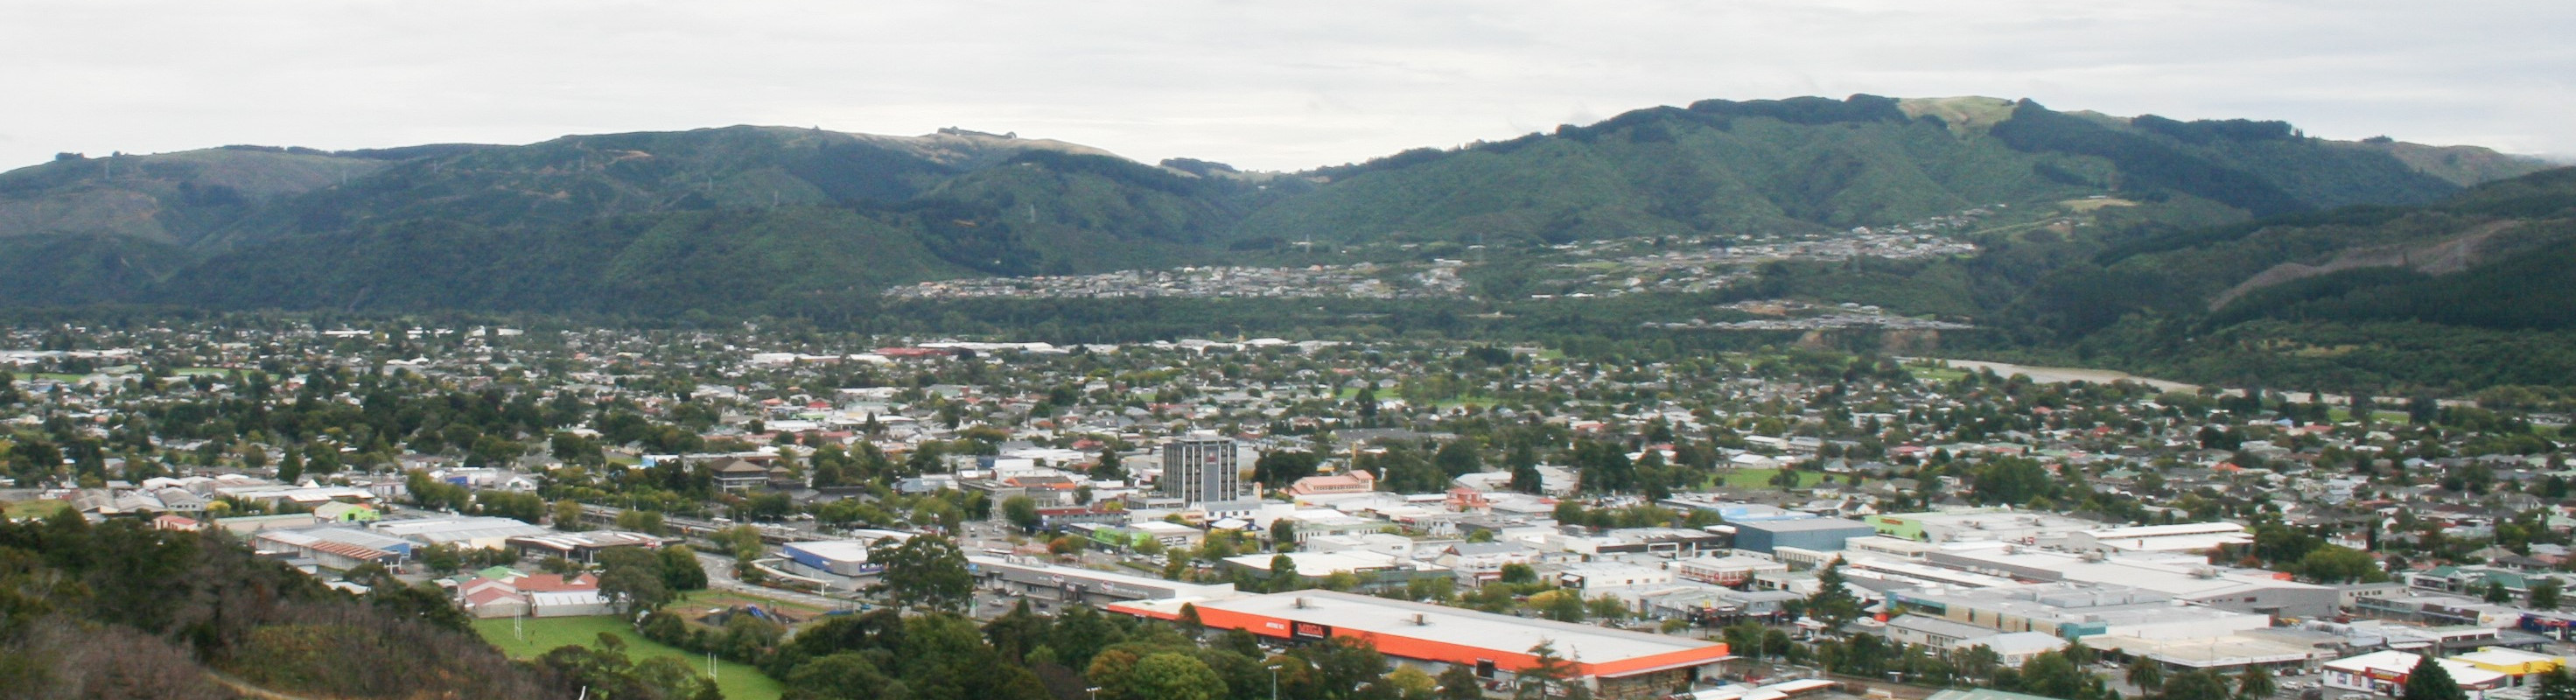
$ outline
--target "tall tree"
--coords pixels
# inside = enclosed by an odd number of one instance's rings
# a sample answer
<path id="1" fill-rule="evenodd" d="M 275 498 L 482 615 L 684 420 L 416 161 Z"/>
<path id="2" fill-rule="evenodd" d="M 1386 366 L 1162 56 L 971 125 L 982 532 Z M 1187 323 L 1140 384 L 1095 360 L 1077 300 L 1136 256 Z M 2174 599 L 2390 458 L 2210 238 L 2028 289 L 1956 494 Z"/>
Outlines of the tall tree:
<path id="1" fill-rule="evenodd" d="M 2409 674 L 2400 697 L 2404 700 L 2466 700 L 2467 696 L 2443 666 L 2432 655 L 2419 655 L 2418 663 Z"/>
<path id="2" fill-rule="evenodd" d="M 2086 673 L 2071 660 L 2061 654 L 2053 652 L 2045 652 L 2035 656 L 2025 663 L 2021 672 L 2023 688 L 2026 692 L 2060 698 L 2077 699 L 2083 698 L 2086 687 Z M 1860 638 L 1870 638 L 1867 634 Z"/>
<path id="3" fill-rule="evenodd" d="M 663 548 L 657 553 L 665 586 L 674 591 L 702 590 L 708 587 L 708 577 L 702 565 L 691 548 L 686 545 L 674 544 Z"/>
<path id="4" fill-rule="evenodd" d="M 2166 680 L 2158 697 L 2162 700 L 2227 700 L 2232 696 L 2225 679 L 2212 670 L 2193 670 L 2175 674 Z"/>
<path id="5" fill-rule="evenodd" d="M 288 484 L 298 483 L 302 478 L 304 470 L 304 461 L 298 449 L 291 445 L 283 450 L 284 455 L 277 472 L 278 481 Z"/>
<path id="6" fill-rule="evenodd" d="M 2161 663 L 2141 655 L 2132 658 L 2126 669 L 2125 677 L 2130 684 L 2148 692 L 2154 692 L 2160 689 L 2164 682 L 2163 668 Z"/>
<path id="7" fill-rule="evenodd" d="M 599 555 L 602 572 L 599 579 L 599 591 L 625 614 L 655 610 L 672 601 L 676 596 L 666 583 L 663 563 L 656 553 L 632 547 L 619 547 L 606 550 Z"/>
<path id="8" fill-rule="evenodd" d="M 2271 696 L 2277 689 L 2270 670 L 2257 666 L 2248 666 L 2240 672 L 2237 683 L 2239 696 L 2248 700 L 2262 700 Z"/>
<path id="9" fill-rule="evenodd" d="M 1481 681 L 1465 665 L 1451 665 L 1436 677 L 1437 687 L 1434 697 L 1438 700 L 1483 700 L 1484 696 L 1481 689 Z M 2564 698 L 2538 698 L 2535 700 L 2569 700 Z"/>
<path id="10" fill-rule="evenodd" d="M 1460 438 L 1440 447 L 1432 459 L 1445 475 L 1453 478 L 1484 470 L 1482 458 L 1471 439 Z"/>
<path id="11" fill-rule="evenodd" d="M 2576 678 L 2572 678 L 2564 667 L 2552 669 L 2541 675 L 2532 700 L 2576 700 Z"/>
<path id="12" fill-rule="evenodd" d="M 880 582 L 870 590 L 887 595 L 897 606 L 949 611 L 961 610 L 970 599 L 973 583 L 962 551 L 948 539 L 935 535 L 917 535 L 898 543 L 892 538 L 880 540 L 869 547 L 869 560 L 883 565 Z"/>
<path id="13" fill-rule="evenodd" d="M 1172 652 L 1162 652 L 1144 656 L 1135 662 L 1118 685 L 1123 692 L 1113 696 L 1143 700 L 1217 700 L 1225 695 L 1227 685 L 1206 663 L 1190 655 Z M 1104 686 L 1111 685 L 1112 680 L 1094 679 Z"/>
<path id="14" fill-rule="evenodd" d="M 1532 664 L 1517 673 L 1519 680 L 1514 696 L 1516 700 L 1540 700 L 1561 695 L 1560 689 L 1564 687 L 1574 675 L 1576 670 L 1573 664 L 1558 656 L 1551 640 L 1545 640 L 1530 648 L 1527 652 L 1535 657 Z"/>
<path id="15" fill-rule="evenodd" d="M 552 503 L 550 525 L 556 529 L 566 531 L 580 531 L 588 528 L 581 522 L 582 509 L 579 502 L 572 499 L 563 499 Z"/>
<path id="16" fill-rule="evenodd" d="M 1819 572 L 1817 578 L 1818 590 L 1805 600 L 1805 609 L 1808 616 L 1826 624 L 1830 628 L 1837 628 L 1857 618 L 1862 612 L 1860 601 L 1844 586 L 1845 578 L 1840 571 L 1843 561 L 1838 557 Z"/>
<path id="17" fill-rule="evenodd" d="M 1004 499 L 1001 505 L 1004 516 L 1009 522 L 1025 531 L 1033 532 L 1041 526 L 1042 521 L 1034 500 L 1024 495 L 1015 495 Z"/>

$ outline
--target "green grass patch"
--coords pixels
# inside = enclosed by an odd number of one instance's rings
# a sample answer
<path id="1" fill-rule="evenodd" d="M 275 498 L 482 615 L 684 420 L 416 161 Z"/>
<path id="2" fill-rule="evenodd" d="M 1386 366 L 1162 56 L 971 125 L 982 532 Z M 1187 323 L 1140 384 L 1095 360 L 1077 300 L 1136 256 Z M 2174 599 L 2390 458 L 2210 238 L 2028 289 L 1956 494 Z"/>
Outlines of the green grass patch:
<path id="1" fill-rule="evenodd" d="M 13 501 L 0 508 L 0 512 L 4 512 L 7 519 L 43 518 L 68 509 L 71 504 L 66 501 L 51 499 L 42 499 L 38 500 Z"/>
<path id="2" fill-rule="evenodd" d="M 212 367 L 188 367 L 173 370 L 172 374 L 180 376 L 227 376 L 231 370 Z"/>
<path id="3" fill-rule="evenodd" d="M 706 667 L 706 657 L 648 640 L 633 631 L 630 624 L 618 616 L 528 618 L 521 623 L 523 638 L 513 633 L 513 621 L 507 618 L 476 620 L 473 626 L 482 637 L 513 658 L 531 658 L 565 645 L 593 646 L 599 633 L 609 633 L 624 639 L 630 658 L 678 657 L 703 673 Z M 720 660 L 716 662 L 718 686 L 727 700 L 773 700 L 783 695 L 783 686 L 751 666 Z"/>
<path id="4" fill-rule="evenodd" d="M 1777 489 L 1771 482 L 1780 469 L 1735 469 L 1722 471 L 1719 480 L 1722 486 L 1739 489 Z M 1811 487 L 1821 483 L 1827 475 L 1818 472 L 1798 472 L 1799 488 Z"/>
<path id="5" fill-rule="evenodd" d="M 2373 419 L 2374 425 L 2405 425 L 2409 420 L 2409 416 L 2404 411 L 2373 411 Z M 2336 406 L 2328 409 L 2328 422 L 2339 423 L 2355 420 L 2348 407 Z"/>
<path id="6" fill-rule="evenodd" d="M 1919 381 L 1934 382 L 1951 382 L 1968 376 L 1969 372 L 1957 368 L 1926 365 L 1909 365 L 1905 368 Z"/>
<path id="7" fill-rule="evenodd" d="M 35 373 L 27 376 L 35 379 L 48 380 L 64 382 L 77 382 L 87 376 L 82 374 L 54 373 Z"/>

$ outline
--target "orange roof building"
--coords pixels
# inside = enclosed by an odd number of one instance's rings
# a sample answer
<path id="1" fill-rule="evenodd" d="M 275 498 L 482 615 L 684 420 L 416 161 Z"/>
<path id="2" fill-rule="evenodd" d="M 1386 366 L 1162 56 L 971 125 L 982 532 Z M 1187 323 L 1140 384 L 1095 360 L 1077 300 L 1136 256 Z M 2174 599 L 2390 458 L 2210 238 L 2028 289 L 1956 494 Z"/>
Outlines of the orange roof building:
<path id="1" fill-rule="evenodd" d="M 1112 611 L 1159 619 L 1177 619 L 1182 604 L 1193 605 L 1203 626 L 1242 630 L 1265 638 L 1309 642 L 1338 637 L 1367 642 L 1387 656 L 1464 666 L 1485 679 L 1508 680 L 1538 663 L 1532 649 L 1545 643 L 1574 668 L 1575 680 L 1590 687 L 1596 697 L 1614 700 L 1657 697 L 1694 682 L 1730 656 L 1727 645 L 1695 639 L 1488 613 L 1466 609 L 1321 590 L 1312 590 L 1214 600 L 1158 600 L 1111 604 Z"/>

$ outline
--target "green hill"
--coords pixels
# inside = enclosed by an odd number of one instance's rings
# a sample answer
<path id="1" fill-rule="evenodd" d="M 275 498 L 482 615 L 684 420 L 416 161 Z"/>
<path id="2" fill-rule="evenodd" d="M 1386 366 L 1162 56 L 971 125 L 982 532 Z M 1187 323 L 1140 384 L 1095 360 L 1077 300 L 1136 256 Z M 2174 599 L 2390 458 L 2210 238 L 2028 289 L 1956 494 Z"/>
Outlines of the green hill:
<path id="1" fill-rule="evenodd" d="M 954 130 L 910 138 L 771 127 L 571 136 L 523 146 L 437 145 L 347 152 L 251 147 L 91 159 L 74 156 L 0 175 L 0 300 L 23 307 L 133 302 L 219 308 L 593 312 L 641 315 L 856 312 L 887 286 L 945 277 L 1079 273 L 1253 259 L 1294 239 L 1336 244 L 1400 241 L 1537 245 L 1598 238 L 1824 232 L 1895 224 L 1992 205 L 2051 210 L 2061 201 L 2112 195 L 2136 206 L 2106 214 L 2131 244 L 2222 222 L 2359 204 L 2418 204 L 2537 165 L 2479 149 L 2310 140 L 2281 122 L 2189 122 L 2054 112 L 2033 103 L 1977 98 L 1902 100 L 1864 96 L 1651 107 L 1592 124 L 1444 151 L 1426 149 L 1301 173 L 1245 173 L 1209 160 L 1174 159 L 1153 167 L 1075 144 Z"/>
<path id="2" fill-rule="evenodd" d="M 312 151 L 239 146 L 156 155 L 89 158 L 66 153 L 51 163 L 0 173 L 0 238 L 47 235 L 112 236 L 182 244 L 195 242 L 282 198 L 371 174 L 388 166 L 385 160 Z"/>
<path id="3" fill-rule="evenodd" d="M 2536 171 L 2538 162 L 2456 153 L 2441 158 L 2422 147 L 2332 142 L 2304 137 L 2286 123 L 2239 121 L 2182 122 L 2151 116 L 2120 120 L 2051 111 L 2035 103 L 1973 98 L 1907 101 L 1863 95 L 1839 101 L 1815 98 L 1746 102 L 1711 101 L 1635 111 L 1596 124 L 1445 151 L 1421 150 L 1312 173 L 1330 181 L 1314 193 L 1257 211 L 1242 224 L 1243 234 L 1357 241 L 1389 236 L 1417 239 L 1533 238 L 1556 242 L 1586 238 L 1687 233 L 1815 231 L 1896 224 L 1988 204 L 2028 205 L 2103 193 L 2158 204 L 2179 198 L 2219 203 L 2244 216 L 2263 216 L 2365 203 L 2406 204 L 2432 201 L 2457 190 L 2461 181 Z M 2441 166 L 2437 173 L 2417 168 L 2413 161 Z"/>
<path id="4" fill-rule="evenodd" d="M 2031 347 L 2066 347 L 2080 356 L 2135 369 L 2211 381 L 2291 383 L 2349 390 L 2404 388 L 2459 392 L 2500 385 L 2567 385 L 2576 374 L 2576 344 L 2576 169 L 2560 169 L 2479 185 L 2436 203 L 2412 207 L 2364 206 L 2278 217 L 2132 240 L 2056 270 L 2023 292 L 2013 308 L 1996 315 L 2026 324 Z"/>

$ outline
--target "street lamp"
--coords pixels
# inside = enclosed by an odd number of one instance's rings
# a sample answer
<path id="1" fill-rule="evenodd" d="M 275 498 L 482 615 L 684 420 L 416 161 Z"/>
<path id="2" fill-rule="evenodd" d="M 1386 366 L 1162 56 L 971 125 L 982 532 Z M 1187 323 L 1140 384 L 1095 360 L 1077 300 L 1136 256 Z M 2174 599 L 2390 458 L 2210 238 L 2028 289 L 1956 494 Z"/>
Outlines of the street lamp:
<path id="1" fill-rule="evenodd" d="M 1271 683 L 1271 700 L 1278 700 L 1278 673 L 1283 667 L 1275 664 L 1265 665 L 1266 669 L 1270 671 Z"/>
<path id="2" fill-rule="evenodd" d="M 1086 688 L 1087 697 L 1092 700 L 1096 700 L 1096 692 L 1102 688 L 1095 686 Z"/>

